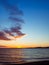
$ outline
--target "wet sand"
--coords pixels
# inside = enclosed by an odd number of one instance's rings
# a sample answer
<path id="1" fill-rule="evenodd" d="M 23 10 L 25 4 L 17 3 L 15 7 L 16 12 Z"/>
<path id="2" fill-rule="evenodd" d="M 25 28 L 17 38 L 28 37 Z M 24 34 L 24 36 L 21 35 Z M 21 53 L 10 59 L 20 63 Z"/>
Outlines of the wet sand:
<path id="1" fill-rule="evenodd" d="M 49 60 L 47 61 L 41 61 L 31 62 L 18 64 L 14 63 L 13 64 L 9 63 L 4 62 L 6 63 L 0 63 L 0 65 L 49 65 Z"/>
<path id="2" fill-rule="evenodd" d="M 38 61 L 36 62 L 32 62 L 22 64 L 24 65 L 49 65 L 49 61 Z"/>

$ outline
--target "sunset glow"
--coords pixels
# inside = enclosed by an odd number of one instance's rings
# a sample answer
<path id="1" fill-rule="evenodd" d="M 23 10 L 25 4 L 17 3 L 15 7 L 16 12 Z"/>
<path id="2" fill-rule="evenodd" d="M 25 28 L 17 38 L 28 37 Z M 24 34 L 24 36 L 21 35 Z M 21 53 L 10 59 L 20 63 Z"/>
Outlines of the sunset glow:
<path id="1" fill-rule="evenodd" d="M 42 0 L 38 1 L 30 0 L 32 1 L 28 0 L 30 1 L 26 0 L 9 0 L 9 2 L 5 0 L 5 3 L 4 1 L 0 1 L 0 48 L 3 48 L 1 47 L 6 48 L 21 48 L 36 47 L 48 47 L 49 45 L 49 5 L 48 1 L 44 0 L 46 1 L 43 0 L 42 2 Z M 17 6 L 18 3 L 18 8 Z"/>

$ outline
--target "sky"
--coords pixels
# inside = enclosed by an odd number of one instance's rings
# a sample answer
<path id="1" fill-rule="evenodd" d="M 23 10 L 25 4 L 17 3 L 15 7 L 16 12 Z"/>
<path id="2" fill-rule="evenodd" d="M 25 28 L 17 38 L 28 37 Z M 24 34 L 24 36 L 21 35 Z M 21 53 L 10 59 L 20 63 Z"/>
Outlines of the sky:
<path id="1" fill-rule="evenodd" d="M 49 0 L 5 0 L 5 3 L 4 0 L 0 0 L 0 47 L 4 46 L 9 47 L 19 47 L 17 48 L 22 47 L 30 47 L 45 46 L 49 46 Z M 19 11 L 18 9 L 19 12 L 15 12 L 17 11 L 17 7 L 15 10 L 15 6 L 18 7 Z M 18 26 L 18 28 L 16 27 Z M 18 18 L 20 19 L 17 19 Z M 17 31 L 16 29 L 17 28 Z"/>

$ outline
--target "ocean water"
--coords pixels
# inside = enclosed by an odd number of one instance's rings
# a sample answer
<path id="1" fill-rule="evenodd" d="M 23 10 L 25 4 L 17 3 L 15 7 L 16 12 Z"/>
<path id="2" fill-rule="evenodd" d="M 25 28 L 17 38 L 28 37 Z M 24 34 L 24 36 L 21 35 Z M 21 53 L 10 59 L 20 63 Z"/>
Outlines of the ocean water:
<path id="1" fill-rule="evenodd" d="M 42 48 L 31 49 L 11 49 L 5 48 L 7 49 L 3 48 L 0 48 L 0 63 L 8 62 L 11 63 L 21 63 L 32 62 L 36 61 L 49 60 L 49 49 L 47 48 L 43 49 L 45 48 L 41 49 Z"/>

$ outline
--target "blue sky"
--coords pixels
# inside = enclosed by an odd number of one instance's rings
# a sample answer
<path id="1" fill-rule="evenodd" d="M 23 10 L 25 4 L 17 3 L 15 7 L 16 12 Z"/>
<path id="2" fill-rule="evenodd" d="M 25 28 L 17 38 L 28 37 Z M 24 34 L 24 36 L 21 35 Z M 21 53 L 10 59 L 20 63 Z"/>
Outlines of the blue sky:
<path id="1" fill-rule="evenodd" d="M 21 9 L 23 11 L 24 15 L 22 17 L 24 19 L 25 23 L 22 25 L 22 30 L 20 30 L 28 36 L 24 37 L 24 39 L 21 40 L 25 41 L 25 43 L 31 43 L 32 44 L 32 43 L 36 43 L 36 44 L 41 43 L 42 44 L 42 43 L 45 43 L 49 45 L 49 0 L 9 0 L 9 1 L 11 4 L 18 5 L 19 9 Z M 0 21 L 2 21 L 2 22 L 0 22 L 1 25 L 4 25 L 3 27 L 4 28 L 5 26 L 8 25 L 8 27 L 10 27 L 11 23 L 9 23 L 7 24 L 6 21 L 8 21 L 8 19 L 7 18 L 8 17 L 8 14 L 7 13 L 6 10 L 4 10 L 4 8 L 2 6 L 0 6 L 1 9 L 3 10 L 0 10 L 0 14 L 2 15 L 0 16 L 1 18 Z M 3 22 L 4 19 L 5 22 L 4 22 L 4 24 L 1 23 Z M 7 15 L 7 17 L 5 15 Z M 4 18 L 2 19 L 2 18 Z M 17 4 L 16 3 L 17 3 Z M 6 24 L 6 25 L 5 25 Z M 9 24 L 9 25 L 8 24 Z M 27 41 L 26 40 L 27 40 Z"/>
<path id="2" fill-rule="evenodd" d="M 41 40 L 45 42 L 49 42 L 49 1 L 47 0 L 20 0 L 19 5 L 20 9 L 21 7 L 24 13 L 24 18 L 26 25 L 25 23 L 24 28 L 25 29 L 21 30 L 29 34 L 29 36 L 33 38 L 34 40 L 32 41 L 36 41 L 37 39 L 37 41 Z"/>

